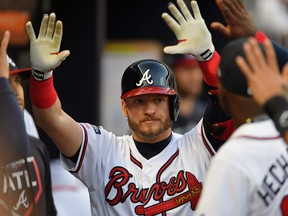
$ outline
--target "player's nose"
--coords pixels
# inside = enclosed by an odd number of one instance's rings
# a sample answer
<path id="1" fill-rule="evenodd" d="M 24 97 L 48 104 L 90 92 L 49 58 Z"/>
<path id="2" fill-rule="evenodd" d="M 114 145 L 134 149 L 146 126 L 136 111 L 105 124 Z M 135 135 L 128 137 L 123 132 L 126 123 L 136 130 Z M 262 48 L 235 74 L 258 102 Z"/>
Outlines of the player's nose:
<path id="1" fill-rule="evenodd" d="M 145 113 L 151 115 L 151 114 L 155 114 L 156 113 L 156 109 L 157 109 L 155 104 L 152 102 L 147 102 L 145 108 Z"/>

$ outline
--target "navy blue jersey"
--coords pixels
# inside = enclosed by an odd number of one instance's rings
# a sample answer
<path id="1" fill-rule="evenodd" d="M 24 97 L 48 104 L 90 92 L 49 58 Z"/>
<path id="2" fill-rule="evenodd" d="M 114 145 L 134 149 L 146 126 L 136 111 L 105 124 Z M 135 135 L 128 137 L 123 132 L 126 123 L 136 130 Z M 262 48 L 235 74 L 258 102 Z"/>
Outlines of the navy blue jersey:
<path id="1" fill-rule="evenodd" d="M 22 112 L 17 102 L 15 95 L 11 90 L 7 79 L 0 78 L 0 215 L 47 215 L 51 216 L 56 215 L 56 209 L 53 200 L 51 182 L 51 177 L 48 152 L 45 145 L 38 139 L 27 135 Z"/>

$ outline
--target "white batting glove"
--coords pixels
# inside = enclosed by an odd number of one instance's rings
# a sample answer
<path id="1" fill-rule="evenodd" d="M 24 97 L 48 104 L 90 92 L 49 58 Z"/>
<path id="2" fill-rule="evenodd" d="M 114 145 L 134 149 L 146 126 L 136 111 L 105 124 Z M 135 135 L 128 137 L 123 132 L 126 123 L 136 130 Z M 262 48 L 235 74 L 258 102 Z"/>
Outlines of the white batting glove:
<path id="1" fill-rule="evenodd" d="M 207 61 L 212 57 L 215 50 L 212 40 L 211 34 L 208 29 L 203 18 L 202 18 L 197 2 L 194 0 L 191 1 L 191 6 L 193 11 L 194 17 L 193 17 L 185 4 L 183 0 L 177 0 L 177 3 L 181 11 L 181 13 L 172 2 L 168 6 L 170 12 L 174 15 L 174 19 L 167 13 L 163 13 L 162 17 L 166 23 L 176 36 L 178 40 L 178 44 L 173 46 L 166 46 L 163 51 L 168 54 L 191 54 L 199 61 Z"/>
<path id="2" fill-rule="evenodd" d="M 44 15 L 41 24 L 39 32 L 38 38 L 36 38 L 32 24 L 30 21 L 26 23 L 26 28 L 28 35 L 30 39 L 30 60 L 32 69 L 32 74 L 36 80 L 40 80 L 39 81 L 48 79 L 52 76 L 53 70 L 60 65 L 62 61 L 66 60 L 66 57 L 70 55 L 70 51 L 66 50 L 59 53 L 62 37 L 62 32 L 63 26 L 61 21 L 56 21 L 56 16 L 54 12 L 49 15 Z"/>

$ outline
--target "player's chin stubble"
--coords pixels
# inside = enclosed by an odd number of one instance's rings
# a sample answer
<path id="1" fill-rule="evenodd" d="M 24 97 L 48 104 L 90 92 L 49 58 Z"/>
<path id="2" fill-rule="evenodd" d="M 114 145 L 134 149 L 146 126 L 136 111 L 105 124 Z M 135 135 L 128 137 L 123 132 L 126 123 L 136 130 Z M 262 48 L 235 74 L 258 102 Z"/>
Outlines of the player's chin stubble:
<path id="1" fill-rule="evenodd" d="M 160 135 L 168 129 L 171 128 L 173 123 L 172 122 L 170 118 L 166 118 L 166 119 L 162 125 L 156 129 L 148 128 L 147 130 L 143 130 L 141 126 L 141 123 L 137 122 L 136 122 L 132 120 L 128 117 L 128 122 L 130 129 L 138 134 L 144 138 L 146 138 L 151 139 L 156 137 Z"/>

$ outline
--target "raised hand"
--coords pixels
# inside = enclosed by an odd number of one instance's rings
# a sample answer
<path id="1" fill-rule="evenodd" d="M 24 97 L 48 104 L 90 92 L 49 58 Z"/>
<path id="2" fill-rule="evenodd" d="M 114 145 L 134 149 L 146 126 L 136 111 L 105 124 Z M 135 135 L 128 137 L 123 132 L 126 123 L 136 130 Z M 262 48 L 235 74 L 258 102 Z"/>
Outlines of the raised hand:
<path id="1" fill-rule="evenodd" d="M 27 32 L 30 39 L 30 56 L 31 66 L 34 71 L 31 72 L 35 78 L 39 80 L 44 80 L 49 78 L 52 74 L 52 70 L 59 66 L 61 62 L 65 60 L 70 54 L 69 50 L 65 50 L 59 53 L 62 37 L 63 31 L 63 26 L 61 21 L 56 21 L 56 16 L 54 12 L 49 15 L 44 15 L 41 24 L 38 37 L 36 38 L 33 27 L 31 21 L 27 22 L 26 27 Z"/>
<path id="2" fill-rule="evenodd" d="M 9 68 L 7 58 L 8 58 L 7 53 L 7 49 L 9 42 L 10 37 L 10 33 L 9 31 L 5 31 L 3 38 L 1 42 L 0 53 L 0 77 L 9 78 Z"/>
<path id="3" fill-rule="evenodd" d="M 212 40 L 211 34 L 208 29 L 201 15 L 198 5 L 196 1 L 191 1 L 191 6 L 193 11 L 194 17 L 192 15 L 185 4 L 183 0 L 177 0 L 177 3 L 180 9 L 180 12 L 178 9 L 172 2 L 167 6 L 174 17 L 173 19 L 168 13 L 163 13 L 162 17 L 168 26 L 174 33 L 178 40 L 178 44 L 173 46 L 168 46 L 164 48 L 164 52 L 168 54 L 182 54 L 193 54 L 198 61 L 205 61 L 210 59 L 215 49 Z"/>
<path id="4" fill-rule="evenodd" d="M 244 43 L 243 49 L 245 54 L 246 60 L 242 57 L 237 57 L 236 62 L 239 67 L 247 79 L 248 85 L 252 91 L 252 95 L 255 100 L 259 105 L 263 105 L 267 100 L 274 96 L 279 95 L 286 94 L 288 83 L 287 74 L 288 76 L 288 67 L 287 63 L 282 70 L 282 75 L 280 74 L 276 55 L 272 44 L 270 40 L 266 39 L 264 42 L 265 53 L 266 57 L 265 58 L 259 47 L 257 41 L 253 38 L 249 38 L 248 42 Z"/>
<path id="5" fill-rule="evenodd" d="M 254 37 L 256 34 L 257 30 L 252 19 L 244 5 L 242 1 L 243 0 L 216 0 L 216 3 L 218 7 L 226 22 L 227 26 L 224 26 L 222 23 L 218 22 L 212 22 L 210 26 L 211 26 L 212 29 L 217 31 L 228 38 L 233 39 L 244 37 Z"/>

